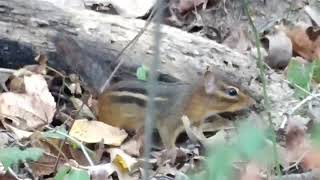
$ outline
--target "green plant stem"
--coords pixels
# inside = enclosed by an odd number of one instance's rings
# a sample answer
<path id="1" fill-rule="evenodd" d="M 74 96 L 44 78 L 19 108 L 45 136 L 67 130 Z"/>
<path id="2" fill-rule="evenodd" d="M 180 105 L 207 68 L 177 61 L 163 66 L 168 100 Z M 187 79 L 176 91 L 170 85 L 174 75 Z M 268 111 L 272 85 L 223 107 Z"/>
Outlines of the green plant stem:
<path id="1" fill-rule="evenodd" d="M 258 31 L 257 30 L 250 15 L 248 7 L 248 3 L 247 0 L 243 0 L 243 4 L 244 10 L 248 18 L 249 22 L 250 25 L 253 31 L 255 37 L 255 41 L 257 49 L 257 54 L 258 56 L 257 61 L 260 72 L 260 77 L 262 82 L 264 101 L 264 108 L 266 109 L 268 117 L 269 127 L 270 129 L 274 131 L 273 125 L 272 125 L 270 100 L 267 93 L 267 84 L 265 76 L 264 65 L 262 58 L 261 51 L 261 45 Z M 276 137 L 273 132 L 272 138 L 273 148 L 273 154 L 276 167 L 278 175 L 281 176 L 281 172 L 280 165 L 278 159 L 278 155 L 276 147 Z"/>
<path id="2" fill-rule="evenodd" d="M 147 85 L 147 90 L 150 101 L 148 101 L 147 106 L 145 119 L 144 132 L 144 159 L 145 157 L 144 166 L 144 170 L 143 179 L 146 180 L 151 179 L 149 176 L 149 157 L 151 149 L 152 139 L 152 131 L 154 128 L 154 124 L 156 116 L 155 115 L 155 111 L 156 109 L 154 99 L 156 95 L 155 90 L 157 90 L 158 83 L 157 82 L 158 72 L 157 70 L 160 65 L 160 51 L 161 31 L 160 33 L 162 17 L 163 9 L 163 4 L 164 4 L 162 0 L 157 0 L 155 8 L 158 9 L 157 13 L 155 14 L 155 18 L 154 39 L 154 50 L 155 52 L 153 61 L 151 65 L 150 72 L 150 74 Z"/>

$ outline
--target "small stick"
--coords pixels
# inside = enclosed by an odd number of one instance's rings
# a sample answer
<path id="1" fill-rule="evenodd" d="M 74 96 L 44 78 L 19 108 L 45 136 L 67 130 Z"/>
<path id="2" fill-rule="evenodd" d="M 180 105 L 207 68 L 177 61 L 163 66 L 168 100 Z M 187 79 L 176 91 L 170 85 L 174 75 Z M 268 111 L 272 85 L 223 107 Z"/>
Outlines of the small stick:
<path id="1" fill-rule="evenodd" d="M 57 171 L 57 167 L 61 156 L 61 151 L 59 151 L 58 155 L 57 160 L 54 167 L 54 172 L 56 172 Z M 67 138 L 67 137 L 66 135 L 63 141 L 60 146 L 60 150 L 62 149 L 66 142 Z M 77 112 L 75 116 L 78 116 L 80 112 L 83 108 L 85 103 L 83 102 L 81 106 Z M 67 134 L 69 134 L 75 121 L 75 119 L 72 119 L 72 121 L 69 129 Z M 72 139 L 70 137 L 70 136 L 68 138 Z"/>
<path id="2" fill-rule="evenodd" d="M 126 50 L 132 45 L 137 42 L 137 41 L 142 35 L 148 27 L 152 20 L 155 13 L 157 9 L 158 8 L 154 8 L 150 14 L 150 15 L 146 21 L 145 25 L 144 26 L 134 38 L 126 45 L 116 57 L 115 60 L 116 61 L 120 58 L 125 51 Z M 113 71 L 103 85 L 100 90 L 100 93 L 102 93 L 109 85 L 111 81 L 115 74 L 123 63 L 124 63 L 125 59 L 120 59 L 119 63 L 117 65 Z"/>

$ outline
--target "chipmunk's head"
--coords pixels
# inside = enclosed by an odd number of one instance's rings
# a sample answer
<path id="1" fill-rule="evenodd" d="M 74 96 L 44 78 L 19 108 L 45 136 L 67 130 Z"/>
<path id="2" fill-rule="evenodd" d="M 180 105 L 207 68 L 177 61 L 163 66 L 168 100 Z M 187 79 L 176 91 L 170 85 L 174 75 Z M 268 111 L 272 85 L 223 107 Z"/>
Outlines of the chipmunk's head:
<path id="1" fill-rule="evenodd" d="M 215 72 L 211 71 L 206 71 L 204 74 L 202 90 L 202 95 L 206 97 L 207 108 L 212 110 L 216 113 L 231 112 L 235 112 L 249 107 L 255 104 L 255 100 L 251 97 L 250 97 L 248 93 L 243 90 L 240 85 L 236 85 L 236 83 L 232 83 L 231 79 L 229 79 L 233 77 L 229 77 L 224 76 L 220 73 Z"/>

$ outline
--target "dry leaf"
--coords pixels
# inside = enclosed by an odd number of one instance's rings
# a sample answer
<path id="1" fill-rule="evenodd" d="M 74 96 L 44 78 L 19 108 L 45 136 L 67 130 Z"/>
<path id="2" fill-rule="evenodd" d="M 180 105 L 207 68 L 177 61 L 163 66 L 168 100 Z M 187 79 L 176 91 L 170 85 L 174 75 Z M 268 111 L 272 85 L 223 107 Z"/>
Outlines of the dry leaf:
<path id="1" fill-rule="evenodd" d="M 44 154 L 39 160 L 35 162 L 31 162 L 29 163 L 33 173 L 33 175 L 38 177 L 40 176 L 49 175 L 55 172 L 54 171 L 55 164 L 57 160 L 57 155 L 53 155 L 46 153 L 44 153 Z M 57 167 L 58 167 L 58 169 L 63 166 L 64 163 L 66 163 L 65 159 L 61 158 Z"/>
<path id="2" fill-rule="evenodd" d="M 301 26 L 297 26 L 292 29 L 286 31 L 287 36 L 291 39 L 293 47 L 293 51 L 300 56 L 307 60 L 311 61 L 315 59 L 320 58 L 320 30 L 316 29 L 312 26 L 308 27 Z"/>
<path id="3" fill-rule="evenodd" d="M 292 45 L 291 41 L 284 32 L 280 31 L 272 35 L 268 35 L 261 40 L 265 48 L 268 52 L 268 56 L 265 59 L 267 64 L 272 68 L 277 69 L 281 69 L 285 68 L 288 64 L 290 59 L 292 56 Z"/>
<path id="4" fill-rule="evenodd" d="M 11 131 L 16 135 L 18 139 L 29 138 L 33 133 L 33 132 L 22 130 L 11 125 L 5 121 L 2 121 L 2 123 L 6 129 L 10 130 Z"/>
<path id="5" fill-rule="evenodd" d="M 103 139 L 104 144 L 118 146 L 120 146 L 127 136 L 127 133 L 123 130 L 121 130 L 118 128 L 111 126 L 99 121 L 89 121 L 85 119 L 80 119 L 75 121 L 70 132 L 70 135 L 78 139 L 87 143 L 97 143 L 101 141 Z"/>
<path id="6" fill-rule="evenodd" d="M 16 118 L 11 118 L 13 126 L 23 130 L 33 130 L 48 124 L 52 121 L 56 108 L 56 104 L 53 97 L 49 91 L 45 80 L 43 76 L 34 74 L 34 75 L 24 77 L 25 90 L 26 92 L 25 94 L 21 94 L 9 92 L 3 93 L 0 96 L 0 113 L 7 118 L 14 117 Z"/>
<path id="7" fill-rule="evenodd" d="M 86 104 L 84 104 L 81 110 L 80 109 L 83 103 L 83 101 L 78 98 L 72 97 L 70 97 L 70 101 L 71 101 L 73 105 L 77 110 L 80 110 L 79 114 L 80 117 L 90 118 L 92 119 L 96 119 L 95 115 L 93 113 L 90 109 Z"/>
<path id="8" fill-rule="evenodd" d="M 54 98 L 51 94 L 48 89 L 48 86 L 43 76 L 34 74 L 36 75 L 26 76 L 24 77 L 25 89 L 27 94 L 35 97 L 39 97 L 39 99 L 45 103 L 49 106 L 50 106 L 51 110 L 55 109 L 56 104 L 55 103 Z M 55 112 L 49 111 L 47 115 L 48 115 L 48 118 L 52 118 Z"/>
<path id="9" fill-rule="evenodd" d="M 128 141 L 123 144 L 122 144 L 120 148 L 130 155 L 135 156 L 139 156 L 140 154 L 140 150 L 142 146 L 143 137 L 144 136 L 141 136 L 142 138 L 132 138 Z"/>
<path id="10" fill-rule="evenodd" d="M 117 166 L 122 173 L 127 173 L 135 171 L 138 167 L 140 163 L 138 162 L 136 158 L 134 158 L 127 154 L 122 150 L 118 148 L 112 148 L 107 151 L 110 153 L 111 162 Z"/>

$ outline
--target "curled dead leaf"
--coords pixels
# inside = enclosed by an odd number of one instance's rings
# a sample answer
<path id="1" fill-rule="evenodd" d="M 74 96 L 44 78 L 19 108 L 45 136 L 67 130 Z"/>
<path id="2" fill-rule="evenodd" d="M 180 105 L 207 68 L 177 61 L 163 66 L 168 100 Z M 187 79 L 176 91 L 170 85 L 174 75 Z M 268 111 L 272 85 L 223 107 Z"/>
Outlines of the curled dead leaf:
<path id="1" fill-rule="evenodd" d="M 280 31 L 272 35 L 268 35 L 261 40 L 265 48 L 268 52 L 268 55 L 265 60 L 268 65 L 272 68 L 277 69 L 281 69 L 285 68 L 288 64 L 290 59 L 292 56 L 292 45 L 291 41 L 284 32 Z"/>

